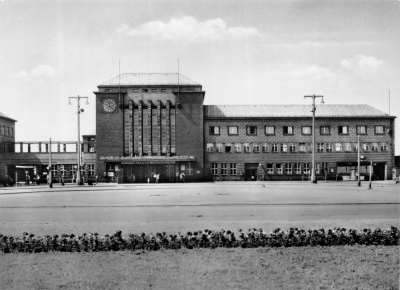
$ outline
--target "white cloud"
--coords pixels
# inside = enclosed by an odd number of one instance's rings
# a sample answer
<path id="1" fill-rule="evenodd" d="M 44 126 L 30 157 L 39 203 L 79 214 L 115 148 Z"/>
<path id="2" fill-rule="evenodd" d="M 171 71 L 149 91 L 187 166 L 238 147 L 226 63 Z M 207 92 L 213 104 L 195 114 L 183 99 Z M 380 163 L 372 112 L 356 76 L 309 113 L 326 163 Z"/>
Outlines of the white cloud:
<path id="1" fill-rule="evenodd" d="M 286 67 L 283 72 L 276 73 L 276 75 L 281 76 L 298 79 L 304 80 L 315 81 L 325 81 L 332 82 L 337 80 L 337 74 L 328 68 L 312 65 L 310 66 L 294 67 Z"/>
<path id="2" fill-rule="evenodd" d="M 19 72 L 15 75 L 16 77 L 26 79 L 32 81 L 37 81 L 41 83 L 42 83 L 47 79 L 52 79 L 56 76 L 56 72 L 54 68 L 50 66 L 46 65 L 39 65 L 39 66 L 33 69 L 29 72 L 25 70 L 23 70 Z"/>
<path id="3" fill-rule="evenodd" d="M 170 40 L 179 39 L 183 39 L 193 41 L 197 41 L 217 39 L 223 37 L 231 37 L 254 36 L 261 35 L 255 27 L 228 27 L 226 23 L 219 18 L 208 20 L 201 23 L 192 17 L 187 16 L 180 19 L 172 18 L 169 22 L 155 21 L 145 23 L 137 28 L 131 28 L 124 23 L 116 32 L 121 35 L 136 37 L 144 36 L 157 37 Z"/>
<path id="4" fill-rule="evenodd" d="M 361 70 L 359 69 L 366 70 L 364 69 L 374 70 L 378 68 L 382 63 L 382 61 L 378 60 L 375 58 L 371 56 L 366 56 L 361 54 L 356 56 L 351 59 L 345 59 L 341 60 L 341 63 L 342 67 L 348 70 Z"/>

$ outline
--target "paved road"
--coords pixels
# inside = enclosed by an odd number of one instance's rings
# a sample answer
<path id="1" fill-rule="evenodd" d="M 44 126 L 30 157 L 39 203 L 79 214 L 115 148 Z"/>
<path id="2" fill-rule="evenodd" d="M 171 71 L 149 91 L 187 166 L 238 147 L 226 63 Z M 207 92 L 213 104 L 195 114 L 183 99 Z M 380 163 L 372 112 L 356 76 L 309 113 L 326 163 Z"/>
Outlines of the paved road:
<path id="1" fill-rule="evenodd" d="M 96 231 L 105 233 L 119 229 L 126 231 L 156 231 L 165 230 L 172 231 L 211 228 L 239 228 L 258 227 L 269 228 L 297 226 L 312 228 L 340 226 L 355 227 L 382 227 L 399 224 L 400 204 L 400 187 L 388 182 L 374 183 L 371 191 L 365 182 L 361 188 L 352 183 L 320 183 L 316 185 L 305 183 L 261 183 L 240 182 L 234 183 L 167 184 L 151 185 L 105 185 L 79 188 L 75 186 L 60 187 L 56 185 L 52 190 L 45 187 L 34 187 L 14 189 L 0 189 L 0 231 L 10 234 L 19 234 L 25 231 L 33 231 L 40 234 L 63 231 L 70 232 Z"/>

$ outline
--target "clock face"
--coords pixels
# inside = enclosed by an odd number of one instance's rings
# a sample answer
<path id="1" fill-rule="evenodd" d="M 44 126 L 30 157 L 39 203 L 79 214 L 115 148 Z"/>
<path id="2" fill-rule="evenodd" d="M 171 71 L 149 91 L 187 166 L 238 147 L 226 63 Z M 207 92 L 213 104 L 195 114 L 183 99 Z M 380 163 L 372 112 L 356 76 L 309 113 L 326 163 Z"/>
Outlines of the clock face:
<path id="1" fill-rule="evenodd" d="M 105 99 L 103 102 L 103 108 L 104 112 L 110 113 L 115 111 L 116 107 L 116 102 L 112 99 Z"/>

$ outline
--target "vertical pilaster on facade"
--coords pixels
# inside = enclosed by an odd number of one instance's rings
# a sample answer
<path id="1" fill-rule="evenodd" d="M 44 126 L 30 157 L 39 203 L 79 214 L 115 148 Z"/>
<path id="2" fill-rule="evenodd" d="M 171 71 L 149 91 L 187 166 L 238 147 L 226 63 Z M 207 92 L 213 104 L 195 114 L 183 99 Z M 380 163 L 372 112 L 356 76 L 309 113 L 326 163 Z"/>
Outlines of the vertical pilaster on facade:
<path id="1" fill-rule="evenodd" d="M 63 147 L 63 152 L 66 152 L 66 144 L 64 142 Z"/>
<path id="2" fill-rule="evenodd" d="M 153 147 L 152 140 L 152 103 L 149 99 L 147 106 L 148 106 L 147 114 L 147 138 L 148 148 L 147 150 L 148 156 L 151 156 L 152 152 L 152 145 Z"/>
<path id="3" fill-rule="evenodd" d="M 42 150 L 41 146 L 41 142 L 38 143 L 38 149 L 40 154 L 42 152 L 41 148 Z"/>
<path id="4" fill-rule="evenodd" d="M 32 152 L 31 151 L 31 144 L 28 143 L 28 153 Z"/>
<path id="5" fill-rule="evenodd" d="M 139 100 L 138 105 L 138 147 L 139 157 L 142 157 L 143 155 L 143 104 L 141 100 Z"/>
<path id="6" fill-rule="evenodd" d="M 161 156 L 161 150 L 162 152 L 161 143 L 161 102 L 159 99 L 157 102 L 157 141 L 158 151 L 157 155 L 160 156 Z"/>
<path id="7" fill-rule="evenodd" d="M 133 156 L 133 102 L 131 99 L 129 102 L 129 155 L 132 156 Z"/>
<path id="8" fill-rule="evenodd" d="M 20 152 L 23 153 L 23 142 L 20 142 Z"/>
<path id="9" fill-rule="evenodd" d="M 76 152 L 78 152 L 78 142 L 74 143 L 76 144 Z M 59 153 L 59 143 L 57 143 L 58 151 Z"/>
<path id="10" fill-rule="evenodd" d="M 167 100 L 166 103 L 166 150 L 167 156 L 170 156 L 171 135 L 170 124 L 170 114 L 171 104 L 169 100 Z"/>
<path id="11" fill-rule="evenodd" d="M 47 154 L 49 151 L 49 145 L 47 142 L 45 145 L 45 150 Z M 21 153 L 22 151 L 22 144 L 21 146 Z"/>

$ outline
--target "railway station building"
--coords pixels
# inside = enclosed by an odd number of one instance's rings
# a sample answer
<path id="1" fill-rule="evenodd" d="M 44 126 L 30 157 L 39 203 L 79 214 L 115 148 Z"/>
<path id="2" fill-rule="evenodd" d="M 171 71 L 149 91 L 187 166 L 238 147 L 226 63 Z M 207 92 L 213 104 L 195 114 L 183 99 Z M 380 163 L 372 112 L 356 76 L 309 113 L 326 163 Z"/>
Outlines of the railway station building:
<path id="1" fill-rule="evenodd" d="M 205 92 L 201 85 L 179 74 L 137 74 L 125 73 L 98 86 L 95 92 L 96 128 L 94 132 L 83 136 L 82 147 L 82 174 L 88 178 L 93 178 L 97 175 L 107 181 L 126 183 L 154 182 L 154 175 L 160 175 L 160 182 L 178 182 L 183 173 L 186 183 L 211 180 L 262 180 L 266 181 L 281 180 L 309 180 L 310 176 L 312 152 L 312 105 L 204 105 Z M 392 179 L 395 162 L 395 117 L 367 105 L 332 105 L 322 104 L 316 106 L 315 141 L 316 171 L 318 180 L 355 180 L 357 172 L 358 150 L 361 156 L 361 176 L 368 176 L 371 164 L 375 179 Z M 53 176 L 72 176 L 77 171 L 77 142 L 54 142 L 50 146 L 48 141 L 34 142 L 15 142 L 15 120 L 0 114 L 0 176 L 15 174 L 19 166 L 32 166 L 38 175 L 47 173 L 49 145 L 53 153 Z"/>

